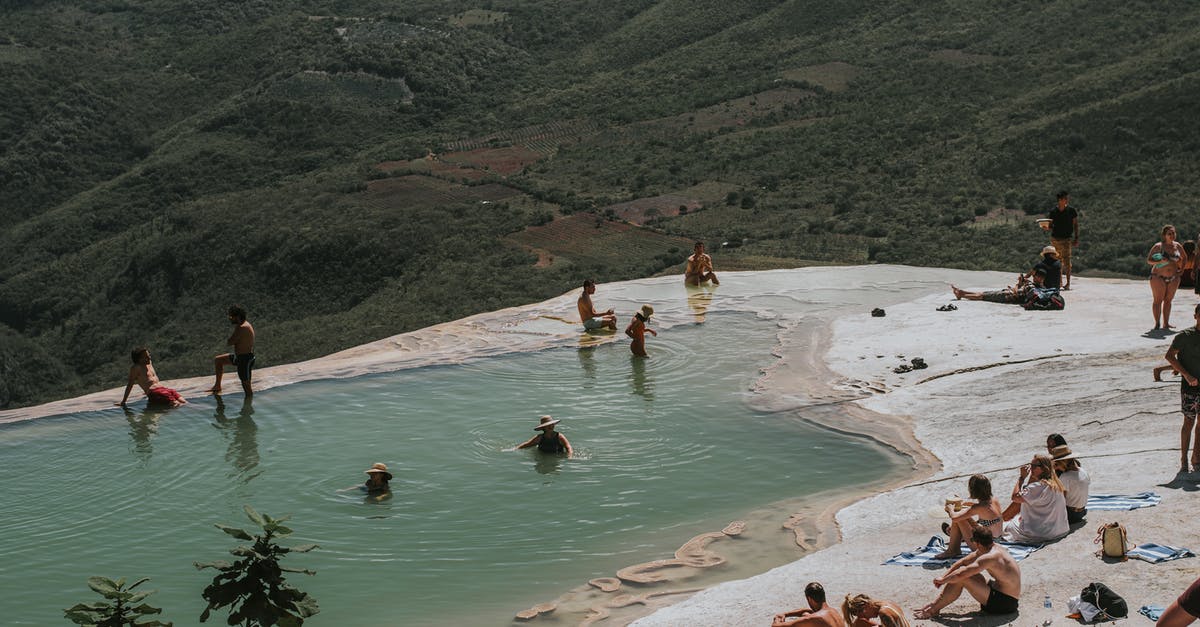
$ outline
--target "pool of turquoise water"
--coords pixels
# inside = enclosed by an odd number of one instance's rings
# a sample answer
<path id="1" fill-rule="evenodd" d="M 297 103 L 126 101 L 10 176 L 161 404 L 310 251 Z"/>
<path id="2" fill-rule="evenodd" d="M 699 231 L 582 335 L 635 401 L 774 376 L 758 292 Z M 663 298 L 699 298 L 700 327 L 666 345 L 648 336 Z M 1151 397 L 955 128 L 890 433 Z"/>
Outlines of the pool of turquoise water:
<path id="1" fill-rule="evenodd" d="M 321 550 L 287 557 L 286 564 L 317 570 L 317 576 L 291 575 L 292 583 L 316 596 L 321 608 L 314 625 L 438 625 L 461 621 L 506 625 L 515 612 L 627 565 L 666 557 L 696 533 L 715 530 L 749 510 L 783 499 L 874 481 L 901 467 L 901 459 L 869 441 L 821 430 L 792 415 L 755 413 L 748 402 L 751 386 L 773 359 L 778 323 L 748 314 L 717 313 L 702 324 L 676 327 L 648 340 L 649 360 L 631 358 L 626 343 L 550 349 L 353 379 L 309 382 L 266 391 L 253 398 L 200 399 L 165 414 L 117 408 L 0 427 L 0 589 L 6 624 L 43 625 L 63 623 L 61 609 L 96 596 L 84 584 L 89 575 L 151 577 L 152 603 L 178 625 L 198 624 L 202 590 L 214 571 L 195 571 L 191 562 L 224 559 L 236 542 L 212 526 L 214 522 L 249 527 L 241 511 L 243 503 L 274 515 L 292 514 L 295 544 L 316 542 Z M 509 449 L 532 434 L 538 415 L 553 414 L 577 451 L 571 460 Z M 363 470 L 380 460 L 394 473 L 392 498 L 376 504 L 350 488 L 365 478 Z"/>

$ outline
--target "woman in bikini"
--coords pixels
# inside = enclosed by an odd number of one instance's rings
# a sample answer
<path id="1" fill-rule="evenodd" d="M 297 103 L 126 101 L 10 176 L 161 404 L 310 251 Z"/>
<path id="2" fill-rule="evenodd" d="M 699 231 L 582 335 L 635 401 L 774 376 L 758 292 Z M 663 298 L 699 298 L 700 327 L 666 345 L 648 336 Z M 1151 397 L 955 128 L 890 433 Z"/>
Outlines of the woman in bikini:
<path id="1" fill-rule="evenodd" d="M 962 538 L 970 538 L 975 526 L 987 528 L 997 540 L 1002 536 L 1003 528 L 1002 510 L 999 504 L 992 496 L 992 488 L 989 480 L 985 475 L 975 474 L 968 481 L 968 493 L 975 503 L 961 512 L 956 512 L 952 505 L 946 504 L 945 509 L 951 521 L 943 524 L 943 529 L 949 536 L 947 549 L 933 558 L 938 560 L 961 556 Z"/>
<path id="2" fill-rule="evenodd" d="M 1155 244 L 1148 253 L 1147 262 L 1151 269 L 1150 281 L 1153 297 L 1153 312 L 1155 323 L 1154 329 L 1172 329 L 1169 323 L 1172 301 L 1179 284 L 1179 280 L 1186 254 L 1182 244 L 1176 241 L 1176 228 L 1170 224 L 1161 229 L 1161 241 Z"/>
<path id="3" fill-rule="evenodd" d="M 909 623 L 905 617 L 901 608 L 893 602 L 873 599 L 864 593 L 852 596 L 847 594 L 842 606 L 842 611 L 845 623 L 849 627 L 909 627 Z"/>

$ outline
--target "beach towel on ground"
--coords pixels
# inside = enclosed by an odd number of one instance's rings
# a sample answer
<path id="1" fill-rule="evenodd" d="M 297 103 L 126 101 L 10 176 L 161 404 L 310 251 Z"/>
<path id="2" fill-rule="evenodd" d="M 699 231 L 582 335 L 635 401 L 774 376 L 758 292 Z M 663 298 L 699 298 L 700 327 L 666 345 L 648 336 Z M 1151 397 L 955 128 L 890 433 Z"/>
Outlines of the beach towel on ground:
<path id="1" fill-rule="evenodd" d="M 946 549 L 946 540 L 934 535 L 924 547 L 920 547 L 910 552 L 904 552 L 887 560 L 884 565 L 920 566 L 931 565 L 944 565 L 949 566 L 963 556 L 935 560 L 934 557 Z M 1021 561 L 1031 553 L 1043 547 L 1045 544 L 1018 544 L 1000 541 L 996 543 L 1005 547 L 1016 561 Z M 972 551 L 964 542 L 960 548 L 964 556 Z"/>
<path id="2" fill-rule="evenodd" d="M 1089 511 L 1107 510 L 1112 511 L 1124 511 L 1158 505 L 1162 497 L 1153 492 L 1143 492 L 1133 495 L 1123 495 L 1093 494 L 1088 497 L 1086 508 Z"/>
<path id="3" fill-rule="evenodd" d="M 1164 606 L 1150 605 L 1146 605 L 1139 608 L 1139 613 L 1146 616 L 1151 620 L 1157 622 L 1165 610 Z"/>
<path id="4" fill-rule="evenodd" d="M 1144 543 L 1127 552 L 1128 557 L 1141 559 L 1153 563 L 1159 563 L 1187 557 L 1193 557 L 1196 555 L 1188 549 L 1174 547 L 1152 543 Z"/>

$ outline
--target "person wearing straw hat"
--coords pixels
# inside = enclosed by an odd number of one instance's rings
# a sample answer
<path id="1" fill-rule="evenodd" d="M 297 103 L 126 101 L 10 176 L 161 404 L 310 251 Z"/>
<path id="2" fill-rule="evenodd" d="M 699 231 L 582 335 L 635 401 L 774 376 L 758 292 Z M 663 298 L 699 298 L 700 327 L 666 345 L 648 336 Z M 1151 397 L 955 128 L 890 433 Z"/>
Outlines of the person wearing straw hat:
<path id="1" fill-rule="evenodd" d="M 645 350 L 645 333 L 648 332 L 657 337 L 657 332 L 646 326 L 646 323 L 654 313 L 654 309 L 646 303 L 635 315 L 626 329 L 625 334 L 634 340 L 631 345 L 631 351 L 636 356 L 649 357 Z"/>
<path id="2" fill-rule="evenodd" d="M 1077 456 L 1067 445 L 1063 444 L 1055 447 L 1050 451 L 1053 458 L 1054 468 L 1065 490 L 1065 498 L 1068 524 L 1073 525 L 1085 522 L 1087 511 L 1086 507 L 1090 485 L 1090 475 L 1082 468 Z"/>
<path id="3" fill-rule="evenodd" d="M 380 493 L 389 491 L 389 482 L 393 477 L 385 464 L 381 462 L 377 462 L 364 472 L 369 476 L 362 489 L 369 493 Z"/>
<path id="4" fill-rule="evenodd" d="M 515 448 L 522 449 L 536 446 L 540 453 L 560 454 L 565 453 L 569 459 L 573 454 L 573 450 L 567 438 L 562 434 L 555 431 L 555 426 L 561 421 L 548 415 L 544 415 L 539 418 L 539 424 L 533 428 L 540 433 Z"/>
<path id="5" fill-rule="evenodd" d="M 1042 269 L 1045 275 L 1044 280 L 1044 287 L 1049 288 L 1060 289 L 1062 282 L 1062 265 L 1058 257 L 1058 253 L 1054 246 L 1047 245 L 1042 250 L 1040 254 L 1040 260 L 1025 276 L 1031 279 L 1038 269 Z"/>

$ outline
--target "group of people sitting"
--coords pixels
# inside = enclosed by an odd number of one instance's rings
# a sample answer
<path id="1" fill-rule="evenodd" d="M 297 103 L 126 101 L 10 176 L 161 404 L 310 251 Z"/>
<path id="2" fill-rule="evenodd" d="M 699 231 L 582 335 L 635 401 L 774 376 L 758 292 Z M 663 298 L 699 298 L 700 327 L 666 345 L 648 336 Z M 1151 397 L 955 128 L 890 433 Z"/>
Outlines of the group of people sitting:
<path id="1" fill-rule="evenodd" d="M 952 292 L 956 299 L 978 300 L 1006 304 L 1020 304 L 1027 309 L 1062 309 L 1064 304 L 1060 291 L 1062 284 L 1062 265 L 1058 258 L 1058 252 L 1054 246 L 1045 246 L 1041 252 L 1039 260 L 1029 272 L 1019 274 L 1015 285 L 992 291 L 967 291 L 951 285 Z"/>
<path id="2" fill-rule="evenodd" d="M 1068 534 L 1072 527 L 1084 523 L 1091 479 L 1061 434 L 1051 434 L 1046 441 L 1047 454 L 1035 454 L 1030 462 L 1020 467 L 1008 507 L 1003 508 L 993 495 L 990 480 L 983 474 L 971 475 L 967 484 L 970 501 L 949 498 L 944 507 L 949 519 L 941 528 L 948 536 L 947 549 L 933 558 L 939 560 L 958 558 L 945 574 L 932 581 L 940 591 L 934 601 L 913 611 L 914 618 L 925 619 L 936 617 L 942 609 L 959 598 L 965 590 L 980 603 L 982 612 L 990 614 L 1009 614 L 1017 612 L 1021 590 L 1020 568 L 1010 553 L 996 541 L 1021 544 L 1036 544 L 1056 540 Z M 804 591 L 810 607 L 776 615 L 773 626 L 825 625 L 830 627 L 876 625 L 908 625 L 903 614 L 894 603 L 872 600 L 864 595 L 848 597 L 841 615 L 824 603 L 824 588 L 813 582 Z M 964 541 L 971 550 L 963 557 L 961 546 Z"/>

